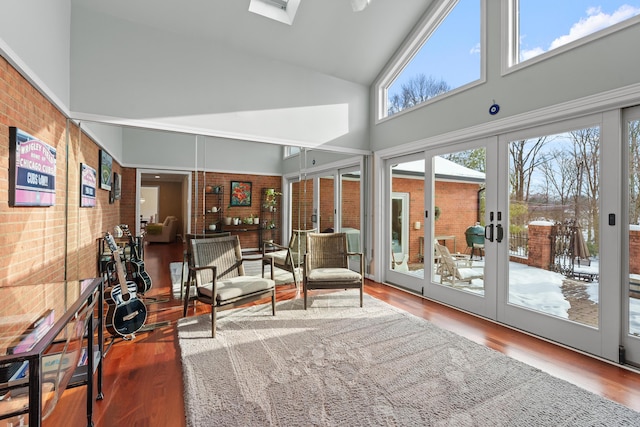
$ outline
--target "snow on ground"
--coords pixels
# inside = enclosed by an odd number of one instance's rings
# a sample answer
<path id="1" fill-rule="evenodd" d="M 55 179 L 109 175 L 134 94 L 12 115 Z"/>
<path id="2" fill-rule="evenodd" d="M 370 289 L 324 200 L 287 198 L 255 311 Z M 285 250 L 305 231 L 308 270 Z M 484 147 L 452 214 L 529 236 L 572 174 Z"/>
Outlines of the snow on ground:
<path id="1" fill-rule="evenodd" d="M 528 266 L 523 264 L 511 262 L 509 269 L 509 302 L 559 317 L 568 318 L 568 311 L 571 305 L 565 298 L 562 292 L 562 282 L 565 278 L 562 274 Z M 640 334 L 640 298 L 629 298 L 629 326 L 630 333 Z M 585 282 L 589 299 L 595 303 L 599 303 L 599 284 L 596 280 L 592 282 Z M 483 280 L 476 279 L 469 285 L 462 286 L 464 290 L 477 293 L 483 293 Z M 598 273 L 599 269 L 597 259 L 588 267 L 581 267 L 581 271 Z M 408 273 L 423 278 L 423 270 L 416 270 Z M 474 261 L 474 268 L 483 268 L 482 262 Z M 440 277 L 433 278 L 438 281 Z"/>

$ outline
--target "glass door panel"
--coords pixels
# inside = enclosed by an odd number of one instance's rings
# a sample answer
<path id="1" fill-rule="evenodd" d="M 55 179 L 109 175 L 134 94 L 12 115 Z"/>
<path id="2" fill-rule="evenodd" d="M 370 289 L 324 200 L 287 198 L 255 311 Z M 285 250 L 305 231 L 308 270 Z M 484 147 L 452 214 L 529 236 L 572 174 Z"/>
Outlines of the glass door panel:
<path id="1" fill-rule="evenodd" d="M 598 328 L 599 262 L 599 194 L 600 134 L 599 127 L 589 127 L 561 133 L 508 142 L 509 169 L 508 244 L 509 268 L 508 303 L 549 315 Z"/>
<path id="2" fill-rule="evenodd" d="M 314 196 L 313 179 L 307 179 L 291 183 L 291 226 L 292 230 L 303 230 L 313 228 L 312 221 L 313 198 Z"/>
<path id="3" fill-rule="evenodd" d="M 424 187 L 425 167 L 424 153 L 419 153 L 414 155 L 386 160 L 387 184 L 385 210 L 383 254 L 380 259 L 384 266 L 386 281 L 421 294 L 424 292 L 424 260 L 422 256 L 424 224 Z"/>
<path id="4" fill-rule="evenodd" d="M 362 234 L 364 230 L 362 226 L 361 195 L 361 174 L 359 169 L 351 170 L 339 170 L 340 182 L 339 194 L 340 202 L 340 214 L 339 218 L 340 224 L 340 231 L 346 233 L 348 245 L 348 252 L 363 253 L 362 244 Z M 359 257 L 351 257 L 350 261 L 350 267 L 356 271 L 360 271 L 359 261 Z"/>
<path id="5" fill-rule="evenodd" d="M 319 190 L 319 202 L 316 211 L 318 223 L 318 230 L 321 232 L 335 232 L 335 215 L 336 211 L 335 206 L 335 178 L 331 175 L 321 176 L 318 180 Z"/>
<path id="6" fill-rule="evenodd" d="M 640 106 L 624 111 L 624 131 L 623 138 L 626 142 L 627 158 L 627 194 L 628 218 L 626 222 L 627 244 L 626 262 L 628 267 L 628 279 L 623 288 L 625 295 L 625 304 L 623 304 L 623 341 L 625 362 L 640 366 Z"/>
<path id="7" fill-rule="evenodd" d="M 424 276 L 423 238 L 424 208 L 424 158 L 421 154 L 419 159 L 400 162 L 391 166 L 391 191 L 389 207 L 389 265 L 393 272 L 411 276 L 422 280 Z"/>
<path id="8" fill-rule="evenodd" d="M 456 289 L 484 295 L 485 245 L 485 233 L 484 222 L 486 179 L 485 173 L 486 150 L 483 146 L 461 151 L 447 152 L 433 156 L 431 172 L 433 215 L 433 241 L 429 242 L 430 251 L 433 255 L 434 266 L 431 270 L 431 282 Z"/>

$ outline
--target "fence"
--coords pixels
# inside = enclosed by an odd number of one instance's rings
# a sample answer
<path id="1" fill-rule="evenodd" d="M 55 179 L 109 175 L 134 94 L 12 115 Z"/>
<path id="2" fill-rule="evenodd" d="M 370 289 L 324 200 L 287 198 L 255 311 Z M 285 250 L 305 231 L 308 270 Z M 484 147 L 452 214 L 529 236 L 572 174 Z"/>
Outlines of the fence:
<path id="1" fill-rule="evenodd" d="M 527 258 L 528 256 L 529 238 L 527 232 L 521 232 L 519 233 L 510 233 L 509 238 L 509 252 L 510 256 L 514 256 L 518 257 Z"/>

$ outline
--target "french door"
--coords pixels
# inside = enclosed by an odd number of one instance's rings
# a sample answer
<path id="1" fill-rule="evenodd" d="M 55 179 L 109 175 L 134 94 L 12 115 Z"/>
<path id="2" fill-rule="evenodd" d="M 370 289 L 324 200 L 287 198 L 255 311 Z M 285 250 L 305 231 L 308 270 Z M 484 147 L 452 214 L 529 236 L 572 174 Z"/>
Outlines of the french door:
<path id="1" fill-rule="evenodd" d="M 416 263 L 406 272 L 393 269 L 393 255 L 386 256 L 386 280 L 431 298 L 589 353 L 617 361 L 622 326 L 619 318 L 625 317 L 627 358 L 637 358 L 640 330 L 636 330 L 638 315 L 634 299 L 628 298 L 622 314 L 620 293 L 620 220 L 620 184 L 621 156 L 620 113 L 610 112 L 469 142 L 438 147 L 414 155 L 386 160 L 386 168 L 389 178 L 387 194 L 391 201 L 396 193 L 409 192 L 409 255 Z M 385 245 L 393 252 L 397 229 L 393 224 L 399 218 L 391 202 L 386 210 L 388 229 Z M 418 263 L 410 242 L 420 238 L 422 263 Z M 421 199 L 414 196 L 418 190 L 423 192 Z M 640 111 L 638 115 L 629 120 L 640 120 Z"/>
<path id="2" fill-rule="evenodd" d="M 619 114 L 612 113 L 593 115 L 579 119 L 499 136 L 497 158 L 499 181 L 496 208 L 496 228 L 503 237 L 495 246 L 497 262 L 497 319 L 501 322 L 583 351 L 617 361 L 619 323 L 614 315 L 619 309 L 618 271 L 619 225 L 619 191 L 602 192 L 602 188 L 619 189 L 620 139 L 615 130 L 619 127 Z"/>
<path id="3" fill-rule="evenodd" d="M 623 251 L 622 264 L 623 278 L 621 288 L 624 293 L 621 321 L 622 325 L 622 342 L 621 353 L 627 362 L 640 367 L 640 106 L 624 110 L 622 115 L 623 133 L 622 137 L 624 150 L 623 169 L 624 173 L 622 180 L 626 196 L 624 206 L 623 225 Z"/>

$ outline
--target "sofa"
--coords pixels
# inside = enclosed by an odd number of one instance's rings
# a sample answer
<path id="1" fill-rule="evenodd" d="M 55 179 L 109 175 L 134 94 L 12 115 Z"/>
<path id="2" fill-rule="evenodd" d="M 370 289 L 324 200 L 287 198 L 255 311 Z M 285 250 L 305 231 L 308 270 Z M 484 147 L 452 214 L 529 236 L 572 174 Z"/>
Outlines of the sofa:
<path id="1" fill-rule="evenodd" d="M 146 228 L 145 241 L 150 242 L 167 243 L 174 242 L 177 236 L 178 222 L 178 218 L 174 216 L 167 216 L 163 223 L 153 223 L 147 224 Z"/>

